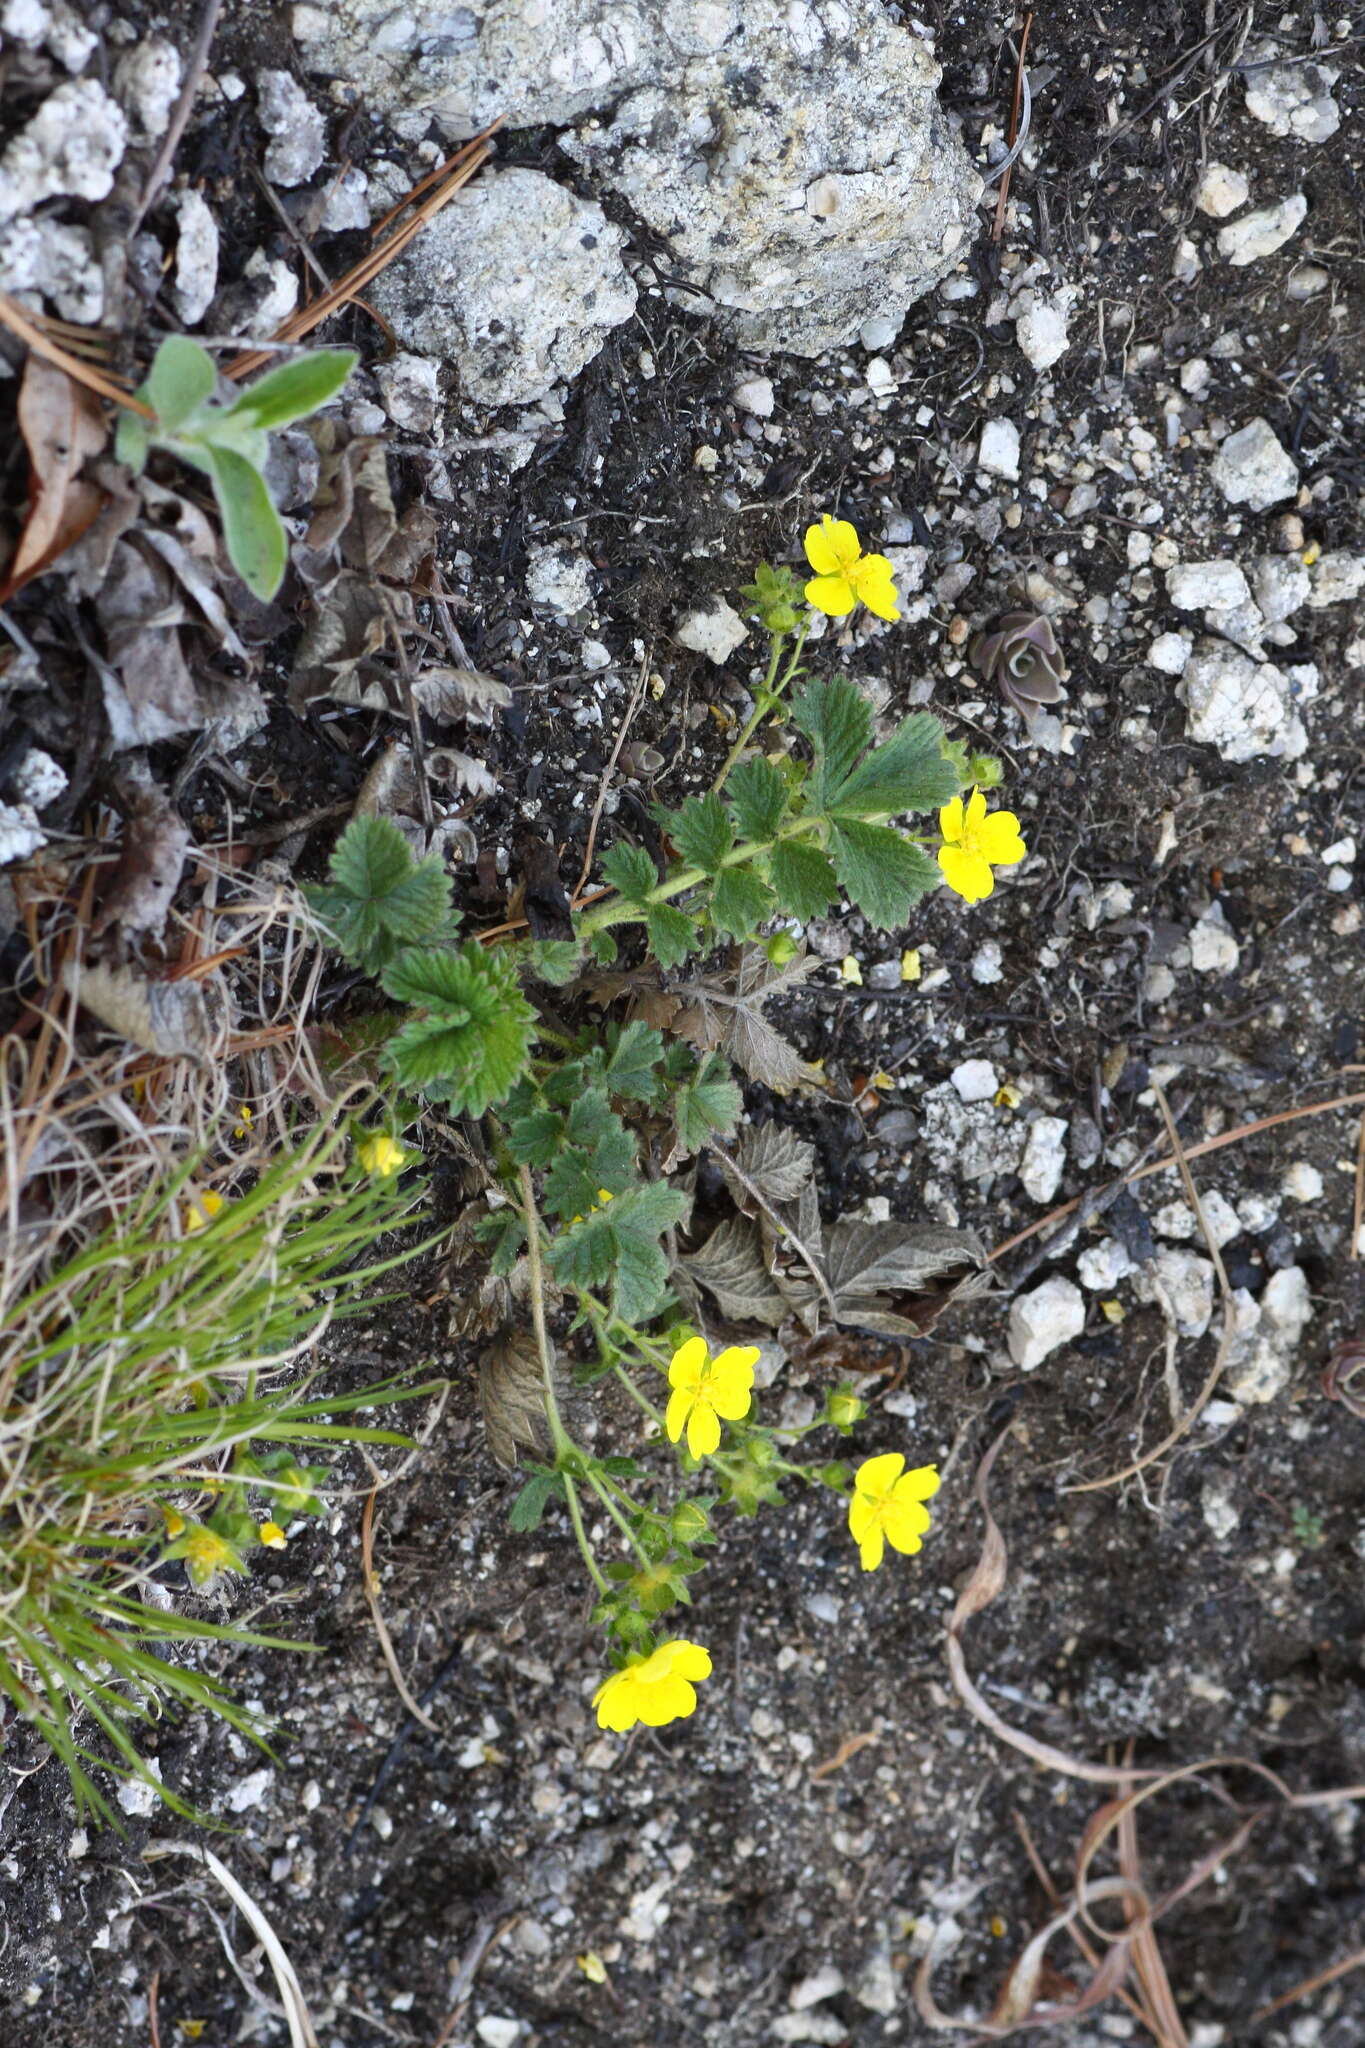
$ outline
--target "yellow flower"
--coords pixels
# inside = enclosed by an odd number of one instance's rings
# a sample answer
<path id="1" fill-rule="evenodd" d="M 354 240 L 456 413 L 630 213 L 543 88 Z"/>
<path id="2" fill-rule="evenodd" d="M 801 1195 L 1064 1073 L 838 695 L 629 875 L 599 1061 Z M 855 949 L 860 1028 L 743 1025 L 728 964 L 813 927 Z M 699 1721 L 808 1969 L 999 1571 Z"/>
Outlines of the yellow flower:
<path id="1" fill-rule="evenodd" d="M 356 1147 L 356 1159 L 361 1168 L 373 1177 L 386 1178 L 401 1170 L 407 1159 L 405 1148 L 386 1132 L 374 1132 Z"/>
<path id="2" fill-rule="evenodd" d="M 670 1395 L 665 1418 L 666 1431 L 671 1442 L 678 1443 L 686 1426 L 688 1451 L 697 1459 L 715 1452 L 721 1440 L 720 1419 L 738 1420 L 750 1410 L 754 1366 L 760 1355 L 756 1347 L 728 1347 L 711 1361 L 704 1338 L 696 1337 L 687 1340 L 672 1356 L 669 1373 Z"/>
<path id="3" fill-rule="evenodd" d="M 258 1532 L 261 1543 L 268 1548 L 280 1550 L 286 1547 L 286 1536 L 282 1527 L 271 1518 L 260 1524 Z"/>
<path id="4" fill-rule="evenodd" d="M 198 1525 L 192 1527 L 169 1548 L 168 1556 L 184 1558 L 190 1578 L 196 1588 L 205 1587 L 222 1572 L 245 1573 L 247 1568 L 236 1549 L 229 1541 L 207 1526 Z"/>
<path id="5" fill-rule="evenodd" d="M 881 1563 L 887 1541 L 897 1552 L 912 1554 L 921 1548 L 921 1536 L 930 1528 L 931 1518 L 923 1503 L 937 1492 L 940 1482 L 936 1467 L 928 1466 L 905 1472 L 905 1459 L 901 1453 L 885 1453 L 867 1460 L 857 1470 L 849 1513 L 849 1529 L 859 1548 L 864 1571 L 876 1570 Z"/>
<path id="6" fill-rule="evenodd" d="M 707 1650 L 684 1639 L 673 1639 L 662 1644 L 646 1658 L 636 1660 L 607 1678 L 592 1697 L 600 1727 L 623 1734 L 639 1722 L 656 1728 L 693 1714 L 697 1701 L 694 1683 L 710 1676 L 713 1665 Z"/>
<path id="7" fill-rule="evenodd" d="M 212 1190 L 206 1190 L 189 1200 L 183 1212 L 183 1227 L 186 1235 L 194 1234 L 204 1229 L 225 1207 L 225 1198 Z"/>
<path id="8" fill-rule="evenodd" d="M 900 619 L 891 563 L 881 554 L 863 554 L 856 529 L 848 522 L 824 515 L 819 523 L 808 527 L 804 540 L 806 556 L 816 574 L 803 586 L 806 599 L 813 608 L 834 617 L 846 616 L 861 602 L 882 620 L 893 621 Z"/>
<path id="9" fill-rule="evenodd" d="M 244 1102 L 238 1105 L 237 1120 L 233 1132 L 233 1137 L 237 1139 L 244 1139 L 251 1135 L 254 1122 L 254 1114 L 249 1104 Z"/>
<path id="10" fill-rule="evenodd" d="M 973 789 L 966 804 L 958 797 L 940 810 L 940 828 L 944 843 L 938 852 L 938 862 L 949 887 L 971 904 L 991 896 L 994 886 L 992 867 L 1016 864 L 1026 856 L 1027 848 L 1021 836 L 1017 816 L 1005 810 L 987 816 L 986 798 L 979 789 Z"/>
<path id="11" fill-rule="evenodd" d="M 186 1526 L 185 1518 L 178 1510 L 162 1502 L 161 1507 L 167 1539 L 173 1540 L 184 1533 Z"/>

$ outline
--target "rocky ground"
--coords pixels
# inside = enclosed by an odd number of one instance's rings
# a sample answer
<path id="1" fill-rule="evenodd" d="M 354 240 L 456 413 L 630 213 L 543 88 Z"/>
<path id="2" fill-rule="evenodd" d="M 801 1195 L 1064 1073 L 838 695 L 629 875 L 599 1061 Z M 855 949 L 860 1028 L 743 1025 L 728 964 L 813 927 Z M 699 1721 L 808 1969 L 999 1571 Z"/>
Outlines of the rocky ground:
<path id="1" fill-rule="evenodd" d="M 208 1843 L 262 1907 L 299 1974 L 321 2048 L 922 2042 L 933 2030 L 911 1988 L 925 1958 L 942 2012 L 980 2018 L 1052 1905 L 1029 1846 L 1061 1892 L 1104 1786 L 1035 1764 L 972 1718 L 949 1680 L 944 1623 L 982 1544 L 972 1474 L 1007 1421 L 991 1497 L 1011 1556 L 1005 1589 L 963 1639 L 984 1702 L 1013 1727 L 1096 1765 L 1250 1757 L 1298 1794 L 1365 1780 L 1360 1423 L 1321 1387 L 1334 1346 L 1363 1332 L 1352 1112 L 1254 1124 L 1349 1091 L 1360 1055 L 1362 767 L 1362 78 L 1358 24 L 1251 4 L 1220 21 L 1153 4 L 1038 16 L 1027 49 L 1033 123 L 1001 212 L 970 172 L 1001 152 L 1016 64 L 993 11 L 850 7 L 848 40 L 825 58 L 827 159 L 899 118 L 918 140 L 869 189 L 845 168 L 806 189 L 810 218 L 850 226 L 773 252 L 771 183 L 744 202 L 686 168 L 739 145 L 661 121 L 650 9 L 622 9 L 611 34 L 528 59 L 510 6 L 474 62 L 460 20 L 419 48 L 352 1 L 223 21 L 171 188 L 132 250 L 158 327 L 264 336 L 293 308 L 309 263 L 335 279 L 364 247 L 363 230 L 476 125 L 507 111 L 487 189 L 447 209 L 369 294 L 400 346 L 354 379 L 340 426 L 389 448 L 386 548 L 406 534 L 447 597 L 409 615 L 445 659 L 496 677 L 505 704 L 427 701 L 428 739 L 451 756 L 436 823 L 471 914 L 496 921 L 540 845 L 572 887 L 608 756 L 629 716 L 604 833 L 707 780 L 748 700 L 756 649 L 734 595 L 759 558 L 794 559 L 807 520 L 837 510 L 897 564 L 905 621 L 831 629 L 819 647 L 891 712 L 922 703 L 1002 758 L 1031 853 L 975 911 L 944 894 L 894 936 L 834 917 L 807 933 L 821 966 L 779 1014 L 825 1091 L 746 1100 L 816 1145 L 826 1212 L 934 1218 L 1001 1244 L 1163 1147 L 1163 1097 L 1192 1153 L 1201 1216 L 1174 1172 L 1143 1179 L 1040 1264 L 1035 1235 L 1000 1257 L 1001 1291 L 950 1313 L 902 1356 L 866 1350 L 874 1438 L 946 1473 L 925 1551 L 864 1581 L 827 1498 L 729 1528 L 700 1600 L 717 1673 L 695 1720 L 623 1743 L 600 1735 L 586 1705 L 598 1663 L 567 1529 L 512 1535 L 438 1265 L 418 1278 L 405 1322 L 337 1353 L 341 1376 L 433 1359 L 454 1382 L 447 1411 L 413 1470 L 381 1498 L 382 1606 L 433 1731 L 408 1718 L 379 1657 L 362 1590 L 353 1498 L 252 1584 L 251 1619 L 309 1636 L 320 1655 L 230 1658 L 223 1675 L 282 1725 L 273 1764 L 217 1726 L 160 1727 L 148 1737 L 164 1776 L 222 1822 L 216 1835 L 129 1801 L 127 1839 L 78 1828 L 63 1782 L 11 1729 L 0 1824 L 4 2041 L 78 2048 L 289 2040 L 258 1934 L 202 1867 L 143 1856 L 149 1842 Z M 203 836 L 347 804 L 406 722 L 346 578 L 300 576 L 227 664 L 188 631 L 193 704 L 164 662 L 96 693 L 73 654 L 49 702 L 26 693 L 2 820 L 27 856 L 100 787 L 80 707 L 96 700 Z M 74 322 L 105 315 L 109 191 L 120 156 L 164 135 L 195 20 L 12 3 L 0 15 L 12 100 L 0 160 L 1 282 Z M 1365 1943 L 1357 1807 L 1278 1809 L 1160 1922 L 1160 1949 L 1191 2048 L 1355 2048 L 1365 2029 L 1365 1976 L 1349 1974 L 1262 2018 L 1272 2001 Z M 1019 603 L 1050 616 L 1070 669 L 1065 699 L 1026 726 L 966 661 L 972 631 Z M 810 74 L 803 27 L 805 9 L 747 70 L 693 54 L 688 119 L 724 89 L 753 162 Z M 1179 1885 L 1235 1824 L 1206 1788 L 1179 1785 L 1141 1810 L 1137 1854 L 1153 1895 Z M 8 614 L 43 652 L 93 603 L 98 631 L 164 632 L 164 590 L 110 599 L 53 577 L 20 592 Z M 1115 1999 L 1060 2029 L 1079 2048 L 1143 2033 Z M 1219 1383 L 1174 1452 L 1114 1484 L 1191 1404 L 1217 1356 Z M 1065 2005 L 1090 1973 L 1063 1933 L 1040 1990 Z M 282 840 L 300 875 L 318 874 L 336 818 Z M 301 532 L 316 474 L 301 449 L 278 487 Z M 794 1419 L 820 1394 L 816 1363 L 778 1382 Z M 711 33 L 707 9 L 673 7 L 675 49 Z M 325 331 L 376 354 L 376 327 L 350 311 Z M 413 108 L 414 79 L 447 100 L 443 127 Z M 583 1426 L 628 1441 L 630 1419 L 607 1411 Z"/>

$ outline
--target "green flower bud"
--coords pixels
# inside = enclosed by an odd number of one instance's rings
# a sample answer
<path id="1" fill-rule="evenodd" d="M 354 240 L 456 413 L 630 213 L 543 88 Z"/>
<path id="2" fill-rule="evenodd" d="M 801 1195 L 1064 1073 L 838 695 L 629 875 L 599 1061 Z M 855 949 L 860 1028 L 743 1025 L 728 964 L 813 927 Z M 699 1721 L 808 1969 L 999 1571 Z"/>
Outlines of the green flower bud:
<path id="1" fill-rule="evenodd" d="M 846 1493 L 853 1477 L 853 1469 L 850 1465 L 840 1462 L 832 1462 L 820 1466 L 807 1468 L 811 1476 L 821 1483 L 840 1493 Z"/>
<path id="2" fill-rule="evenodd" d="M 710 1524 L 705 1509 L 693 1500 L 684 1500 L 675 1507 L 671 1520 L 671 1529 L 674 1540 L 680 1545 L 689 1546 L 700 1540 L 709 1532 Z"/>
<path id="3" fill-rule="evenodd" d="M 838 1389 L 828 1394 L 824 1419 L 843 1433 L 848 1433 L 867 1411 L 866 1404 L 849 1389 Z"/>
<path id="4" fill-rule="evenodd" d="M 968 780 L 984 791 L 1000 785 L 1004 778 L 1004 766 L 999 758 L 988 754 L 972 754 L 968 762 Z"/>
<path id="5" fill-rule="evenodd" d="M 784 967 L 794 959 L 799 949 L 797 941 L 789 931 L 782 930 L 773 934 L 765 943 L 764 949 L 768 958 L 773 965 L 779 968 Z"/>

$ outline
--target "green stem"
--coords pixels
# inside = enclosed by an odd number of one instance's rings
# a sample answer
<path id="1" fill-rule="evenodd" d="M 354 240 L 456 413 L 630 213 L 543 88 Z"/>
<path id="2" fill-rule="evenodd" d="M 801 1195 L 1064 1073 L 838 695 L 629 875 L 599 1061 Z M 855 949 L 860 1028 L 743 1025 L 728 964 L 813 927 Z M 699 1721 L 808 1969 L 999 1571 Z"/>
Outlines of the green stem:
<path id="1" fill-rule="evenodd" d="M 658 1426 L 661 1434 L 665 1433 L 665 1419 L 661 1411 L 654 1406 L 639 1388 L 630 1373 L 618 1363 L 613 1369 L 629 1395 L 649 1418 Z"/>
<path id="2" fill-rule="evenodd" d="M 772 652 L 767 673 L 756 696 L 754 708 L 729 752 L 712 785 L 713 791 L 719 792 L 743 754 L 759 724 L 777 706 L 793 678 L 812 621 L 809 611 L 798 626 L 790 656 L 783 674 L 778 679 L 777 670 L 781 651 L 786 634 L 774 633 Z"/>
<path id="3" fill-rule="evenodd" d="M 627 1520 L 617 1507 L 600 1475 L 589 1469 L 586 1476 L 588 1482 L 611 1518 L 616 1524 L 640 1563 L 647 1572 L 653 1570 L 653 1563 L 638 1541 Z"/>
<path id="4" fill-rule="evenodd" d="M 530 1169 L 523 1164 L 518 1170 L 527 1238 L 527 1249 L 530 1272 L 530 1302 L 534 1334 L 541 1366 L 546 1415 L 557 1461 L 575 1448 L 564 1427 L 559 1411 L 553 1376 L 553 1359 L 545 1320 L 543 1274 L 539 1218 Z M 571 1483 L 566 1476 L 566 1485 L 571 1489 Z"/>
<path id="5" fill-rule="evenodd" d="M 574 1479 L 565 1471 L 562 1476 L 568 1510 L 578 1545 L 588 1571 L 599 1593 L 604 1597 L 610 1596 L 611 1587 L 598 1566 L 584 1525 L 580 1503 Z"/>

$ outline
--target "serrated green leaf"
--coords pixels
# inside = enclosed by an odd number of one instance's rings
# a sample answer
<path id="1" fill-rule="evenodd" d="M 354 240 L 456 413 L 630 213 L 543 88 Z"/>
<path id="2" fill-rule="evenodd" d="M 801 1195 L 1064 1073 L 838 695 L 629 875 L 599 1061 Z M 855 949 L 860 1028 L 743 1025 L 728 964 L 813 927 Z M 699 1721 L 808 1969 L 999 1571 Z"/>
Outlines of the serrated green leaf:
<path id="1" fill-rule="evenodd" d="M 773 911 L 775 904 L 773 892 L 751 868 L 732 867 L 724 870 L 715 881 L 711 903 L 712 916 L 718 929 L 742 940 L 752 936 L 759 926 Z"/>
<path id="2" fill-rule="evenodd" d="M 521 993 L 514 960 L 471 941 L 459 949 L 432 950 L 410 949 L 386 966 L 380 978 L 389 995 L 416 1006 L 422 1014 L 408 1021 L 386 1047 L 384 1062 L 405 1085 L 421 1086 L 433 1100 L 447 1101 L 455 1111 L 478 1116 L 505 1097 L 524 1071 L 534 1039 L 535 1014 Z"/>
<path id="3" fill-rule="evenodd" d="M 604 880 L 628 903 L 637 904 L 643 903 L 652 889 L 657 886 L 659 878 L 654 862 L 642 848 L 619 843 L 605 853 L 601 863 Z"/>
<path id="4" fill-rule="evenodd" d="M 173 433 L 215 392 L 217 373 L 212 357 L 202 346 L 186 336 L 173 335 L 165 338 L 159 346 L 147 378 L 139 394 L 151 405 L 157 416 L 157 425 L 163 432 Z"/>
<path id="5" fill-rule="evenodd" d="M 548 1262 L 557 1279 L 564 1285 L 591 1291 L 599 1290 L 609 1282 L 618 1254 L 618 1242 L 611 1218 L 614 1203 L 601 1210 L 583 1214 L 580 1220 L 557 1233 L 551 1241 L 548 1251 Z"/>
<path id="6" fill-rule="evenodd" d="M 707 874 L 718 874 L 725 856 L 734 848 L 734 833 L 732 823 L 719 796 L 713 791 L 702 797 L 689 797 L 679 811 L 662 813 L 661 822 L 676 846 L 685 866 L 698 868 Z"/>
<path id="7" fill-rule="evenodd" d="M 599 965 L 610 966 L 617 960 L 619 948 L 611 931 L 603 930 L 592 935 L 588 949 L 594 961 Z"/>
<path id="8" fill-rule="evenodd" d="M 605 1086 L 584 1086 L 581 1068 L 578 1085 L 568 1102 L 567 1132 L 572 1142 L 589 1148 L 611 1129 L 624 1129 L 620 1119 L 611 1107 Z"/>
<path id="9" fill-rule="evenodd" d="M 713 1131 L 727 1137 L 735 1128 L 742 1106 L 742 1096 L 726 1061 L 717 1054 L 710 1054 L 693 1077 L 678 1088 L 672 1103 L 679 1143 L 689 1152 L 700 1150 Z"/>
<path id="10" fill-rule="evenodd" d="M 543 1168 L 553 1159 L 565 1137 L 565 1120 L 556 1110 L 546 1108 L 535 1110 L 510 1120 L 507 1125 L 508 1151 L 517 1163 Z"/>
<path id="11" fill-rule="evenodd" d="M 872 711 L 853 684 L 844 678 L 811 681 L 792 704 L 792 721 L 811 741 L 814 753 L 814 768 L 807 790 L 808 809 L 816 814 L 826 811 L 829 793 L 840 788 L 872 740 Z"/>
<path id="12" fill-rule="evenodd" d="M 765 842 L 775 835 L 787 810 L 790 793 L 785 780 L 772 763 L 761 756 L 753 756 L 740 762 L 731 773 L 726 788 L 726 794 L 740 838 L 750 842 Z"/>
<path id="13" fill-rule="evenodd" d="M 585 1215 L 599 1207 L 599 1188 L 590 1154 L 580 1146 L 566 1145 L 555 1158 L 545 1178 L 542 1191 L 542 1205 L 548 1213 L 566 1222 Z"/>
<path id="14" fill-rule="evenodd" d="M 329 863 L 329 883 L 307 891 L 309 902 L 332 930 L 347 961 L 376 975 L 400 947 L 452 929 L 451 882 L 435 854 L 415 863 L 404 837 L 389 819 L 365 818 L 352 821 L 336 844 Z"/>
<path id="15" fill-rule="evenodd" d="M 807 842 L 784 840 L 773 847 L 768 858 L 768 873 L 780 906 L 785 912 L 804 921 L 822 914 L 837 897 L 838 885 L 833 866 L 826 855 L 817 847 Z"/>
<path id="16" fill-rule="evenodd" d="M 602 1072 L 612 1095 L 648 1101 L 655 1090 L 654 1068 L 662 1058 L 663 1042 L 661 1033 L 649 1025 L 637 1020 L 624 1026 L 609 1044 Z"/>
<path id="17" fill-rule="evenodd" d="M 645 1182 L 619 1196 L 611 1206 L 612 1225 L 623 1243 L 629 1236 L 644 1241 L 657 1238 L 680 1222 L 688 1210 L 687 1197 L 664 1182 Z"/>
<path id="18" fill-rule="evenodd" d="M 559 1473 L 551 1471 L 537 1471 L 523 1486 L 513 1503 L 509 1513 L 509 1524 L 516 1533 L 530 1533 L 539 1527 L 550 1499 L 563 1496 L 563 1478 Z"/>
<path id="19" fill-rule="evenodd" d="M 335 398 L 344 386 L 359 359 L 356 351 L 348 349 L 325 349 L 308 353 L 265 373 L 245 389 L 226 414 L 226 418 L 262 430 L 275 430 L 310 416 Z"/>
<path id="20" fill-rule="evenodd" d="M 834 816 L 876 819 L 932 809 L 948 802 L 959 786 L 954 767 L 942 756 L 943 728 L 937 719 L 927 712 L 918 712 L 905 720 L 887 744 L 870 752 L 835 789 L 826 792 L 825 809 Z"/>
<path id="21" fill-rule="evenodd" d="M 525 1223 L 520 1211 L 513 1208 L 507 1208 L 494 1214 L 476 1227 L 476 1233 L 483 1244 L 489 1249 L 491 1274 L 497 1277 L 506 1277 L 511 1274 L 525 1247 L 526 1242 Z"/>
<path id="22" fill-rule="evenodd" d="M 885 931 L 903 926 L 912 906 L 942 881 L 938 867 L 925 850 L 889 827 L 847 820 L 832 829 L 830 848 L 834 868 L 840 884 L 869 921 Z"/>
<path id="23" fill-rule="evenodd" d="M 287 537 L 260 470 L 234 449 L 206 442 L 204 453 L 223 527 L 224 538 L 230 562 L 254 596 L 266 603 L 276 595 L 282 582 L 287 561 Z"/>
<path id="24" fill-rule="evenodd" d="M 537 978 L 551 986 L 563 986 L 573 979 L 578 970 L 582 956 L 582 947 L 575 940 L 543 940 L 533 942 L 528 949 L 531 971 Z"/>
<path id="25" fill-rule="evenodd" d="M 638 1325 L 647 1321 L 659 1312 L 667 1286 L 668 1264 L 662 1246 L 655 1241 L 631 1237 L 621 1240 L 613 1282 L 613 1302 L 617 1315 L 627 1322 Z"/>
<path id="26" fill-rule="evenodd" d="M 646 920 L 646 930 L 650 951 L 664 970 L 679 966 L 697 949 L 697 931 L 694 918 L 671 904 L 662 903 L 649 907 Z"/>
<path id="27" fill-rule="evenodd" d="M 607 1131 L 593 1149 L 593 1171 L 600 1185 L 617 1194 L 630 1185 L 637 1177 L 637 1148 L 635 1139 L 618 1119 L 615 1128 Z"/>

